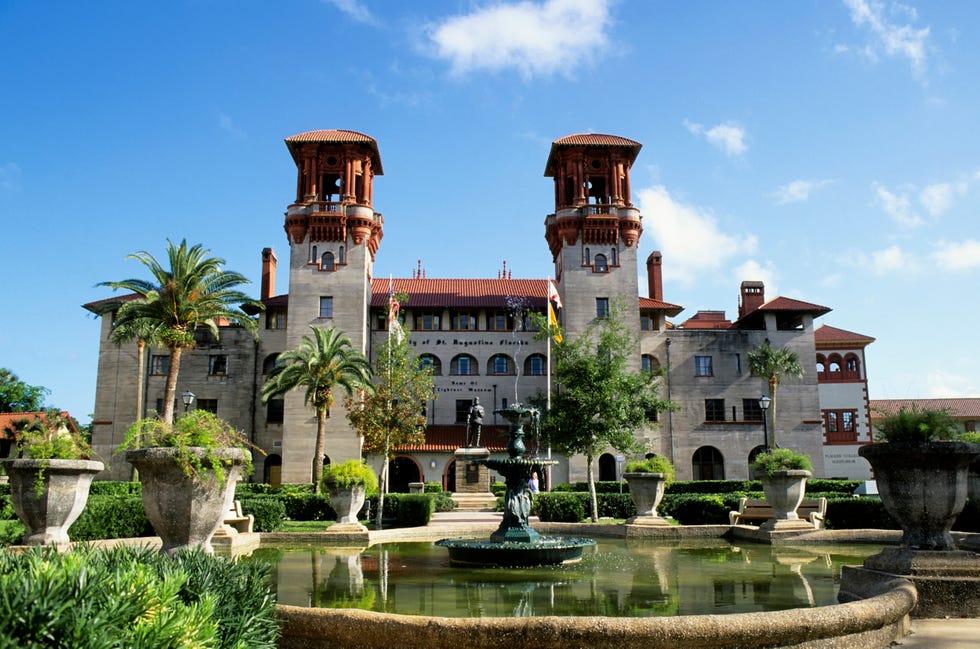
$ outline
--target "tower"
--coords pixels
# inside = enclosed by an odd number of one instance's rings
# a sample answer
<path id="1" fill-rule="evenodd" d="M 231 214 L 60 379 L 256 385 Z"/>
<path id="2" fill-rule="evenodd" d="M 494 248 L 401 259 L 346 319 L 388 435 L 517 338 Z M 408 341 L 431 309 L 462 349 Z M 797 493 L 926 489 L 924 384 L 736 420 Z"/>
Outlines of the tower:
<path id="1" fill-rule="evenodd" d="M 573 337 L 581 332 L 597 317 L 601 317 L 618 298 L 626 304 L 625 323 L 630 331 L 639 331 L 637 249 L 642 227 L 639 210 L 630 202 L 630 169 L 642 145 L 626 138 L 600 134 L 575 134 L 553 141 L 544 176 L 554 178 L 555 212 L 547 216 L 545 236 L 553 257 L 557 285 L 563 304 L 563 329 Z"/>
<path id="2" fill-rule="evenodd" d="M 348 130 L 316 130 L 288 137 L 284 140 L 297 168 L 296 198 L 287 208 L 284 226 L 289 244 L 289 292 L 286 349 L 296 349 L 304 335 L 310 335 L 310 326 L 337 328 L 349 337 L 355 349 L 367 353 L 372 264 L 383 235 L 383 217 L 372 208 L 373 178 L 383 173 L 376 140 L 366 135 Z M 282 434 L 283 482 L 306 482 L 310 481 L 316 434 L 315 414 L 305 405 L 303 392 L 295 391 L 285 396 Z M 336 393 L 327 431 L 327 455 L 332 461 L 360 457 L 359 441 L 343 414 L 342 398 Z"/>

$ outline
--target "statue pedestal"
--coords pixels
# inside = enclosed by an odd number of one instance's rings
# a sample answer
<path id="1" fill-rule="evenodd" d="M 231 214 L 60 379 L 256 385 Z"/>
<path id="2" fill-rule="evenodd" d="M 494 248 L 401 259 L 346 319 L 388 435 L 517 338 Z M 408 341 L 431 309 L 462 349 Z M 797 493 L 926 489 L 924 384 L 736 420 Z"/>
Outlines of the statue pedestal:
<path id="1" fill-rule="evenodd" d="M 494 511 L 496 507 L 496 498 L 490 491 L 489 469 L 481 462 L 490 457 L 490 453 L 487 449 L 479 447 L 458 448 L 455 454 L 456 489 L 452 496 L 459 511 Z"/>

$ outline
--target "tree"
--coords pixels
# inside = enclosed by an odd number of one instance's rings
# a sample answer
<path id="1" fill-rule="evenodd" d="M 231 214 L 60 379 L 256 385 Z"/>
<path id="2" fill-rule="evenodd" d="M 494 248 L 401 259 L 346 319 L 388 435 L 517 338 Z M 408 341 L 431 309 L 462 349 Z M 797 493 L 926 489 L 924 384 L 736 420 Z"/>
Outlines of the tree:
<path id="1" fill-rule="evenodd" d="M 315 493 L 319 493 L 326 442 L 326 419 L 334 400 L 333 391 L 335 387 L 341 388 L 349 397 L 359 390 L 373 391 L 371 365 L 361 352 L 354 349 L 349 338 L 334 328 L 322 328 L 310 325 L 313 336 L 303 336 L 298 348 L 284 352 L 278 357 L 277 365 L 261 389 L 263 402 L 282 396 L 294 389 L 305 388 L 305 403 L 314 409 L 317 419 L 317 428 L 313 466 L 313 481 Z"/>
<path id="2" fill-rule="evenodd" d="M 377 512 L 377 526 L 381 526 L 385 494 L 388 490 L 389 478 L 389 461 L 392 456 L 392 449 L 398 446 L 422 444 L 425 440 L 425 423 L 424 405 L 432 396 L 433 382 L 431 368 L 421 365 L 418 358 L 410 351 L 407 335 L 399 337 L 392 336 L 379 348 L 375 366 L 375 392 L 346 400 L 347 418 L 364 439 L 364 451 L 382 456 L 383 462 Z"/>
<path id="3" fill-rule="evenodd" d="M 768 395 L 771 400 L 770 408 L 772 425 L 769 426 L 771 438 L 771 447 L 777 447 L 776 438 L 776 396 L 777 388 L 784 376 L 790 376 L 798 379 L 803 377 L 804 371 L 800 363 L 798 354 L 785 347 L 777 348 L 771 347 L 767 339 L 756 351 L 749 352 L 748 356 L 750 375 L 764 379 L 768 384 Z"/>
<path id="4" fill-rule="evenodd" d="M 619 451 L 632 453 L 640 449 L 634 433 L 647 422 L 647 412 L 669 409 L 670 403 L 658 397 L 658 374 L 645 371 L 631 372 L 628 367 L 629 359 L 637 350 L 637 342 L 622 321 L 622 304 L 613 305 L 608 317 L 595 320 L 584 333 L 571 341 L 565 336 L 563 342 L 554 346 L 555 367 L 554 376 L 559 390 L 553 395 L 551 409 L 546 412 L 542 422 L 542 431 L 550 440 L 553 447 L 567 455 L 584 454 L 587 461 L 587 474 L 593 522 L 598 522 L 598 513 L 593 466 L 595 457 L 610 446 Z M 554 327 L 541 327 L 542 335 L 554 335 Z"/>
<path id="5" fill-rule="evenodd" d="M 122 303 L 116 315 L 115 328 L 124 327 L 122 336 L 161 344 L 169 350 L 170 356 L 164 396 L 164 411 L 161 418 L 164 422 L 173 422 L 176 387 L 182 352 L 195 346 L 195 330 L 202 325 L 208 327 L 215 338 L 219 337 L 218 323 L 232 322 L 254 333 L 257 327 L 256 321 L 240 309 L 243 304 L 262 310 L 262 305 L 236 288 L 250 282 L 238 272 L 222 270 L 224 259 L 207 256 L 211 253 L 200 244 L 189 247 L 185 239 L 176 246 L 168 239 L 167 246 L 169 269 L 163 267 L 150 253 L 142 251 L 126 256 L 142 263 L 152 276 L 152 281 L 136 279 L 99 283 L 115 290 L 124 289 L 137 294 L 138 298 Z"/>
<path id="6" fill-rule="evenodd" d="M 34 386 L 22 381 L 11 371 L 5 368 L 0 368 L 0 412 L 35 412 L 43 409 L 45 396 L 50 394 L 50 390 L 41 386 Z"/>

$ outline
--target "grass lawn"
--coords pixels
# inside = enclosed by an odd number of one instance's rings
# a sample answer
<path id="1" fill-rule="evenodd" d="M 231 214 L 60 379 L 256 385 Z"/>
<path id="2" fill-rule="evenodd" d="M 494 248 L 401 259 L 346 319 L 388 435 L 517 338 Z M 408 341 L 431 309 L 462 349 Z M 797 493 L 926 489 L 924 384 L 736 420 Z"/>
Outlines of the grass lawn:
<path id="1" fill-rule="evenodd" d="M 287 533 L 314 533 L 321 532 L 333 525 L 336 521 L 285 521 L 283 528 L 279 531 Z"/>

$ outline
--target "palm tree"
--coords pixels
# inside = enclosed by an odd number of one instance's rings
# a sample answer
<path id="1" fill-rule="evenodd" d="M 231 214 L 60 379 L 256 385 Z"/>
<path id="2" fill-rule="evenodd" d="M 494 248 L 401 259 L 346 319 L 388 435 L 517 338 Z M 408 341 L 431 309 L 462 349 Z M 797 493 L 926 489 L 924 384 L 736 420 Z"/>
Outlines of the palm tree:
<path id="1" fill-rule="evenodd" d="M 323 456 L 325 451 L 327 414 L 334 401 L 333 387 L 341 387 L 349 397 L 359 390 L 373 392 L 371 366 L 363 354 L 354 349 L 349 338 L 333 328 L 322 328 L 311 325 L 313 336 L 303 336 L 298 348 L 284 352 L 278 358 L 276 367 L 260 391 L 264 403 L 297 388 L 305 388 L 305 403 L 314 409 L 317 419 L 317 428 L 315 452 L 313 463 L 313 482 L 315 492 L 320 493 L 319 478 L 323 471 Z"/>
<path id="2" fill-rule="evenodd" d="M 775 348 L 771 347 L 767 339 L 756 351 L 748 353 L 750 376 L 766 379 L 768 383 L 769 397 L 771 401 L 770 411 L 772 424 L 769 428 L 771 432 L 771 447 L 777 447 L 775 426 L 776 418 L 776 392 L 779 384 L 784 376 L 790 376 L 798 379 L 803 377 L 804 371 L 800 363 L 798 354 L 785 347 Z"/>
<path id="3" fill-rule="evenodd" d="M 189 247 L 185 239 L 176 245 L 168 239 L 167 252 L 170 269 L 163 267 L 150 253 L 142 251 L 126 256 L 142 263 L 152 276 L 153 280 L 129 279 L 116 282 L 103 282 L 98 285 L 135 292 L 138 297 L 122 304 L 116 315 L 115 326 L 122 329 L 121 338 L 135 338 L 165 346 L 171 352 L 164 396 L 164 411 L 161 418 L 165 423 L 173 420 L 177 380 L 182 352 L 195 346 L 194 332 L 200 326 L 207 326 L 216 339 L 219 335 L 218 323 L 232 322 L 254 333 L 257 327 L 256 321 L 240 309 L 243 304 L 262 309 L 262 305 L 236 288 L 250 282 L 238 272 L 222 270 L 224 259 L 207 256 L 211 253 L 200 244 Z"/>

